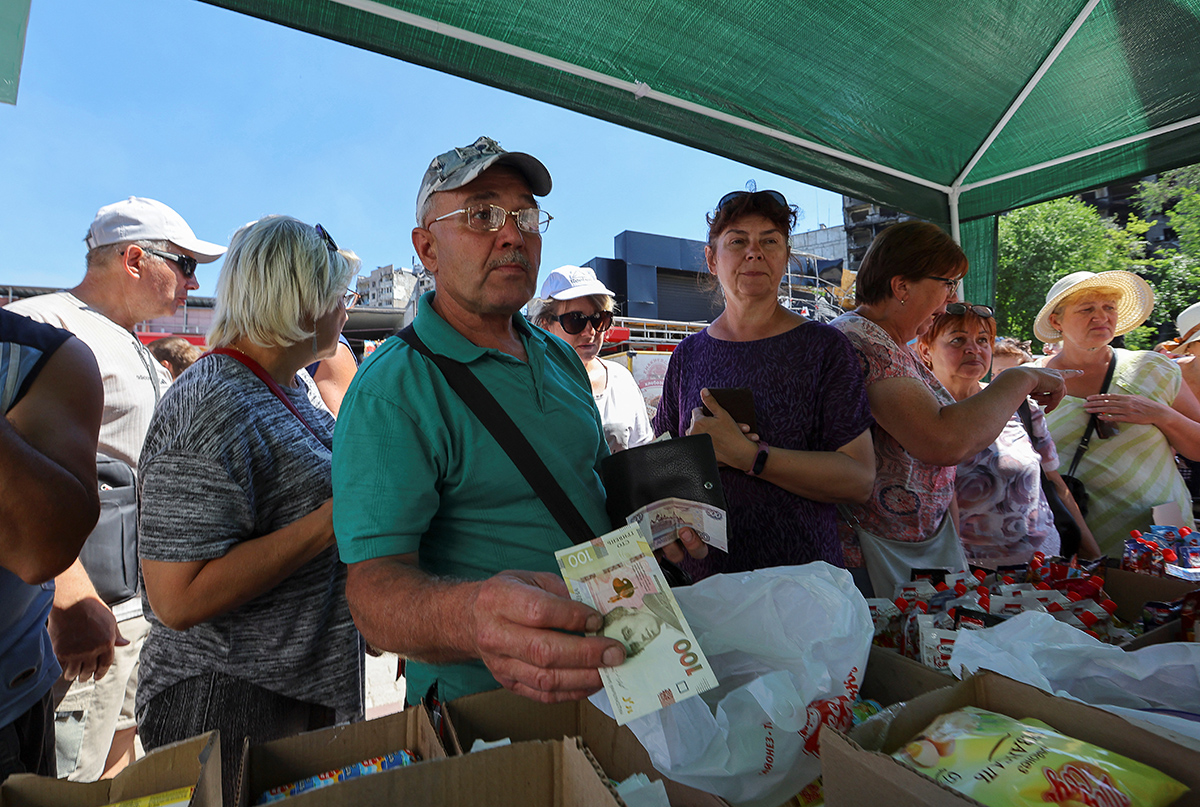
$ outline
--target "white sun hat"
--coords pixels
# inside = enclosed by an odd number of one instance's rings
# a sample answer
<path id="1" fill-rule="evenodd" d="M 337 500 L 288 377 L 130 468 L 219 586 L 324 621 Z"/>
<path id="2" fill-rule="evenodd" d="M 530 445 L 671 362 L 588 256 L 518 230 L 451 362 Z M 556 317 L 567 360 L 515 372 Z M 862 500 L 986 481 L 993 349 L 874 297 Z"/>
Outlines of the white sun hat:
<path id="1" fill-rule="evenodd" d="M 1178 347 L 1182 347 L 1200 339 L 1200 303 L 1194 303 L 1179 314 L 1175 321 L 1179 335 L 1178 340 Z"/>
<path id="2" fill-rule="evenodd" d="M 1034 335 L 1043 342 L 1055 342 L 1062 339 L 1062 333 L 1049 323 L 1049 315 L 1068 297 L 1078 292 L 1090 289 L 1100 289 L 1117 293 L 1119 297 L 1117 303 L 1118 315 L 1114 336 L 1122 335 L 1135 329 L 1147 319 L 1154 306 L 1154 292 L 1146 281 L 1134 273 L 1121 270 L 1114 270 L 1098 273 L 1081 271 L 1070 274 L 1057 281 L 1047 293 L 1046 302 L 1037 315 L 1034 325 Z"/>

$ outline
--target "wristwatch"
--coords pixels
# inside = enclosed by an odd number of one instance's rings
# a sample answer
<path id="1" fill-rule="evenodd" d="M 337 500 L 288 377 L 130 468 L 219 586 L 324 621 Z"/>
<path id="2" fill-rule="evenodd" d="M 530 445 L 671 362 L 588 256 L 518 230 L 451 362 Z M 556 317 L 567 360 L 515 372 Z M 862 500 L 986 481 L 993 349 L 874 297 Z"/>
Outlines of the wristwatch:
<path id="1" fill-rule="evenodd" d="M 764 441 L 760 440 L 758 443 L 758 451 L 751 468 L 746 473 L 751 476 L 759 476 L 765 468 L 770 449 L 770 446 Z"/>

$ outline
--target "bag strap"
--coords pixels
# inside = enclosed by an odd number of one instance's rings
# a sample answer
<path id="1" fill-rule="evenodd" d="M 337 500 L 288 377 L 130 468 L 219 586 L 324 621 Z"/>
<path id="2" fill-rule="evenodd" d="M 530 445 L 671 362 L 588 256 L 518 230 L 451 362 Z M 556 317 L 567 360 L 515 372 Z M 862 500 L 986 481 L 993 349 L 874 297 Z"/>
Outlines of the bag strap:
<path id="1" fill-rule="evenodd" d="M 1032 430 L 1031 420 L 1032 416 L 1029 404 L 1028 398 L 1025 398 L 1017 410 L 1017 412 L 1024 428 L 1030 438 L 1031 442 L 1035 439 Z"/>
<path id="2" fill-rule="evenodd" d="M 1090 417 L 1071 464 L 1068 475 L 1073 477 L 1084 453 L 1088 447 L 1092 435 L 1097 425 L 1098 419 L 1097 414 L 1093 413 Z M 1115 369 L 1117 361 L 1116 350 L 1110 347 L 1112 354 L 1106 374 L 1099 394 L 1104 394 L 1108 391 Z"/>
<path id="3" fill-rule="evenodd" d="M 583 517 L 507 412 L 466 364 L 432 352 L 417 335 L 411 324 L 396 334 L 415 350 L 434 363 L 444 376 L 448 384 L 503 449 L 571 541 L 576 544 L 593 540 L 595 536 Z"/>
<path id="4" fill-rule="evenodd" d="M 277 398 L 295 415 L 314 437 L 321 441 L 320 437 L 310 425 L 272 377 L 258 362 L 241 352 L 230 348 L 213 348 L 198 358 L 216 354 L 228 356 L 240 362 L 255 374 L 259 379 L 263 381 Z"/>

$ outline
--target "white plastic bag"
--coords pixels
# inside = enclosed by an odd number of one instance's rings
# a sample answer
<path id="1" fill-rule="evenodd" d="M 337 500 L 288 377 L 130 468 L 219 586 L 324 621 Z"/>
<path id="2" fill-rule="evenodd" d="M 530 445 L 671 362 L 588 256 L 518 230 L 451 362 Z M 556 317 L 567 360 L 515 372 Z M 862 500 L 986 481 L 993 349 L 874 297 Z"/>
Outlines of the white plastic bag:
<path id="1" fill-rule="evenodd" d="M 711 577 L 692 586 L 673 590 L 680 606 L 720 683 L 719 687 L 628 723 L 648 752 L 656 769 L 673 780 L 719 795 L 734 804 L 773 807 L 787 800 L 820 774 L 817 733 L 824 723 L 846 731 L 865 667 L 873 631 L 869 609 L 847 572 L 819 561 L 805 566 L 782 567 Z M 607 699 L 602 691 L 591 702 L 607 712 Z"/>
<path id="2" fill-rule="evenodd" d="M 1091 704 L 1118 706 L 1137 709 L 1164 708 L 1200 714 L 1200 643 L 1175 642 L 1148 646 L 1132 652 L 1108 645 L 1044 613 L 1025 612 L 989 629 L 959 632 L 949 667 L 957 676 L 965 666 L 967 675 L 983 667 L 1056 694 L 1065 694 Z"/>

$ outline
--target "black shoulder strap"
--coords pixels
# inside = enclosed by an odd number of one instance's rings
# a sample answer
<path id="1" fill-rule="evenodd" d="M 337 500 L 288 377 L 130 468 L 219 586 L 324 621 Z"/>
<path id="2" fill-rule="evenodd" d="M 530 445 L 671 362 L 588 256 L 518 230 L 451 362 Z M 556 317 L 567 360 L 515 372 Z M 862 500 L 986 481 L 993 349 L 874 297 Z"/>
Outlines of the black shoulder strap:
<path id="1" fill-rule="evenodd" d="M 1034 438 L 1031 425 L 1032 416 L 1029 404 L 1028 397 L 1022 401 L 1017 411 L 1024 428 L 1032 442 Z"/>
<path id="2" fill-rule="evenodd" d="M 1075 453 L 1067 475 L 1074 476 L 1081 459 L 1089 444 L 1092 435 L 1096 427 L 1098 419 L 1097 414 L 1092 414 L 1088 421 L 1086 428 Z M 1110 348 L 1112 355 L 1099 395 L 1108 391 L 1115 369 L 1117 361 L 1116 349 Z"/>
<path id="3" fill-rule="evenodd" d="M 504 450 L 571 541 L 575 544 L 592 540 L 595 536 L 583 517 L 557 482 L 535 450 L 500 404 L 465 364 L 432 352 L 416 334 L 413 326 L 409 325 L 397 334 L 412 347 L 433 362 L 443 374 L 450 386 Z"/>

